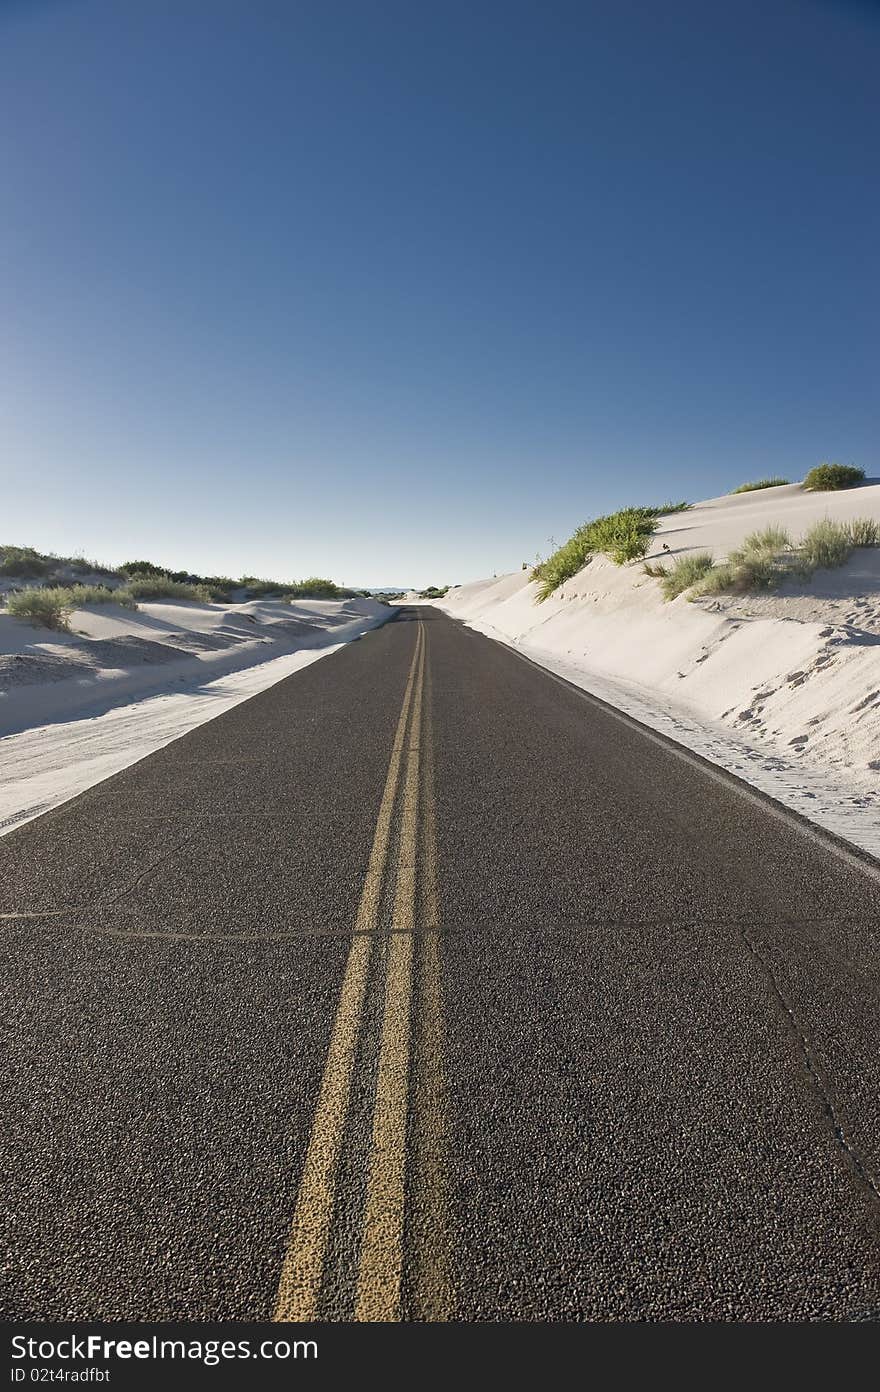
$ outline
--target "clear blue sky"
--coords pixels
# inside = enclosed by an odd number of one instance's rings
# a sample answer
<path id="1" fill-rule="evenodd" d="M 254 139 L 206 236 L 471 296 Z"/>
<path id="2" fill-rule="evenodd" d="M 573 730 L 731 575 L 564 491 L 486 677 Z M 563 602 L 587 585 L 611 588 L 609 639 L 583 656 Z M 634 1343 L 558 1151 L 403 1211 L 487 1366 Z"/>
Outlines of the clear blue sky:
<path id="1" fill-rule="evenodd" d="M 607 0 L 414 3 L 402 0 L 0 0 L 0 446 L 3 462 L 0 539 L 119 561 L 134 554 L 204 571 L 299 576 L 318 571 L 348 583 L 444 583 L 512 569 L 589 516 L 626 503 L 718 494 L 746 479 L 776 471 L 796 479 L 823 457 L 855 462 L 878 474 L 880 5 L 816 0 Z"/>

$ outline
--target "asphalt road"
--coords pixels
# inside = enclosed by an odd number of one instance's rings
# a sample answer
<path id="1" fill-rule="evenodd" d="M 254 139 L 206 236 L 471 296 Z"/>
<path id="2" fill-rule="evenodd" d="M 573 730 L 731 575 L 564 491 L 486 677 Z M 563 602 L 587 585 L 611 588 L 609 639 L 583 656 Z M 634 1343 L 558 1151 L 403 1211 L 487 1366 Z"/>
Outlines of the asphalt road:
<path id="1" fill-rule="evenodd" d="M 877 1035 L 880 879 L 646 732 L 436 611 L 415 608 L 0 841 L 3 1024 L 8 1061 L 0 1142 L 5 1194 L 2 1313 L 16 1319 L 876 1320 L 880 1315 L 880 1076 Z"/>

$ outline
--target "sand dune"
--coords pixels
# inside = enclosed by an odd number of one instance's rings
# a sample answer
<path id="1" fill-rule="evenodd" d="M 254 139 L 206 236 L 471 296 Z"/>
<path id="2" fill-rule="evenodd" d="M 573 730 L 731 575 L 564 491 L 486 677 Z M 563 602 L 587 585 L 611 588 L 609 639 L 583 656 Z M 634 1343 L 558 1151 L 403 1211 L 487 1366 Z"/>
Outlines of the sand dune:
<path id="1" fill-rule="evenodd" d="M 877 812 L 880 795 L 880 549 L 862 549 L 842 568 L 817 572 L 810 581 L 788 581 L 776 592 L 690 601 L 684 596 L 664 603 L 658 582 L 645 575 L 641 562 L 619 567 L 598 556 L 542 604 L 536 603 L 537 587 L 526 571 L 451 589 L 439 606 L 475 627 L 517 647 L 533 659 L 634 714 L 812 816 L 820 809 L 826 825 L 880 852 Z M 773 524 L 784 525 L 795 539 L 818 518 L 880 517 L 880 484 L 838 492 L 808 495 L 795 485 L 707 501 L 661 520 L 648 559 L 661 560 L 687 551 L 710 550 L 720 560 L 751 531 Z"/>
<path id="2" fill-rule="evenodd" d="M 179 602 L 141 603 L 137 611 L 104 604 L 73 612 L 70 632 L 58 633 L 34 628 L 0 612 L 0 834 L 54 806 L 339 647 L 386 620 L 391 610 L 374 600 L 256 601 L 234 605 Z"/>

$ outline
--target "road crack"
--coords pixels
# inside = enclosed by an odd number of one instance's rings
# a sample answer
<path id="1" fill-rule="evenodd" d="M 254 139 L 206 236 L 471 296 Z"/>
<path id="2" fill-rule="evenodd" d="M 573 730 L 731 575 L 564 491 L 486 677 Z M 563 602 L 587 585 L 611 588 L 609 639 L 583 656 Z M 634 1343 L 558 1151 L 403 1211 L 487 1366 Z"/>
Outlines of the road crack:
<path id="1" fill-rule="evenodd" d="M 771 987 L 798 1045 L 806 1073 L 819 1100 L 833 1137 L 860 1183 L 869 1191 L 875 1200 L 880 1201 L 880 1186 L 871 1169 L 847 1131 L 833 1085 L 819 1058 L 819 1052 L 811 1038 L 809 1031 L 799 1018 L 768 959 L 744 926 L 740 923 L 740 933 L 745 943 Z"/>

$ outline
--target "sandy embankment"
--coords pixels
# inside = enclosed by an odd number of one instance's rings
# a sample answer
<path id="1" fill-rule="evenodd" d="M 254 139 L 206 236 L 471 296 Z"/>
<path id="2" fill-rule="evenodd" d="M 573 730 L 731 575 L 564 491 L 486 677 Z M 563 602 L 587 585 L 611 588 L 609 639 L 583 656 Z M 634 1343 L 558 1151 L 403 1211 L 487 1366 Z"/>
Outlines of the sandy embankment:
<path id="1" fill-rule="evenodd" d="M 641 562 L 620 568 L 599 556 L 541 605 L 535 602 L 537 587 L 525 571 L 452 589 L 438 605 L 477 629 L 513 645 L 534 660 L 653 726 L 858 844 L 880 855 L 880 549 L 863 549 L 843 568 L 819 572 L 808 582 L 788 582 L 774 593 L 689 602 L 684 596 L 665 604 L 657 581 L 645 576 Z M 880 485 L 872 484 L 836 493 L 806 494 L 797 484 L 703 502 L 687 512 L 662 518 L 648 560 L 667 562 L 687 552 L 709 550 L 720 560 L 751 531 L 773 524 L 784 525 L 795 540 L 818 518 L 880 517 Z"/>
<path id="2" fill-rule="evenodd" d="M 230 605 L 173 602 L 140 604 L 137 612 L 106 604 L 73 613 L 70 633 L 40 631 L 0 612 L 0 834 L 45 811 L 357 637 L 386 620 L 393 611 L 374 600 L 350 599 L 339 601 L 259 601 Z"/>

